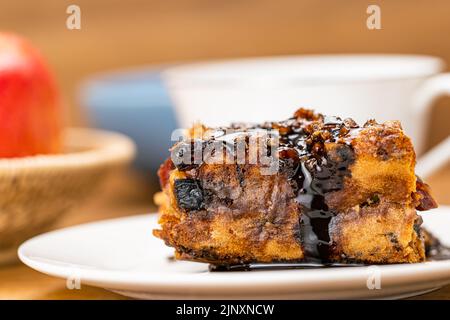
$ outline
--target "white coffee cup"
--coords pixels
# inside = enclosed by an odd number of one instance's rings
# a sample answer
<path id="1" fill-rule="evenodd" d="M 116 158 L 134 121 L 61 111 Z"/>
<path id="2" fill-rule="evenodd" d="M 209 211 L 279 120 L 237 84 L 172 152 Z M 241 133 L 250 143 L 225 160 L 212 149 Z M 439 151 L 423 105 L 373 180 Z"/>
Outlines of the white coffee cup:
<path id="1" fill-rule="evenodd" d="M 231 60 L 183 65 L 170 68 L 163 72 L 163 77 L 175 104 L 179 124 L 187 128 L 195 122 L 201 122 L 211 126 L 226 125 L 232 122 L 259 122 L 269 120 L 281 120 L 290 117 L 298 107 L 309 107 L 325 114 L 352 118 L 361 124 L 370 119 L 375 119 L 379 122 L 390 120 L 400 120 L 405 131 L 412 138 L 416 152 L 420 157 L 416 170 L 419 175 L 427 176 L 447 163 L 450 157 L 450 137 L 427 153 L 423 155 L 426 133 L 429 128 L 429 117 L 433 101 L 440 96 L 450 94 L 450 74 L 441 73 L 445 66 L 442 60 L 436 57 L 413 55 L 312 55 Z"/>

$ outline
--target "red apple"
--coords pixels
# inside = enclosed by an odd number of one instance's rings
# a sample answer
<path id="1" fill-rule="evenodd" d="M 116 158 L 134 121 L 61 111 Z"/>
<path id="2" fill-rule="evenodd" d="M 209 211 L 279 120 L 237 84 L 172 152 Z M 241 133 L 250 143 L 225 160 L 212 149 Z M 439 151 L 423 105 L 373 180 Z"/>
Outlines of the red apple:
<path id="1" fill-rule="evenodd" d="M 41 55 L 30 43 L 14 34 L 0 33 L 0 158 L 22 157 L 40 154 L 60 153 L 61 141 L 61 103 L 54 79 Z"/>

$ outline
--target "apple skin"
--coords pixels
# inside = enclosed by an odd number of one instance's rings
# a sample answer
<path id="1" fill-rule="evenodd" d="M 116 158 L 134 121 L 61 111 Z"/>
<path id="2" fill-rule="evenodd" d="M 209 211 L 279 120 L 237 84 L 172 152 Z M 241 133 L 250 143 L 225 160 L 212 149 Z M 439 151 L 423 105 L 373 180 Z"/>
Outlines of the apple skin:
<path id="1" fill-rule="evenodd" d="M 53 77 L 40 53 L 26 40 L 16 35 L 8 33 L 0 33 L 0 158 L 10 158 L 30 156 L 41 154 L 51 154 L 61 152 L 61 100 Z"/>

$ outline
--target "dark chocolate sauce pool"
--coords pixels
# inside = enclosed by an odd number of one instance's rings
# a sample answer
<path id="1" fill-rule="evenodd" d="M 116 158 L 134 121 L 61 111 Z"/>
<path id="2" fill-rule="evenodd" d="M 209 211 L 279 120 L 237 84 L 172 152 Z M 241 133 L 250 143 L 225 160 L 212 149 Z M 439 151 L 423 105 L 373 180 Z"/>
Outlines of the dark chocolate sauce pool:
<path id="1" fill-rule="evenodd" d="M 431 238 L 426 246 L 426 256 L 428 260 L 433 261 L 446 260 L 450 259 L 450 247 L 444 245 L 435 237 L 431 235 Z"/>
<path id="2" fill-rule="evenodd" d="M 230 265 L 219 265 L 209 264 L 209 272 L 218 272 L 241 271 L 253 271 L 276 270 L 302 269 L 315 269 L 319 268 L 342 267 L 351 267 L 364 266 L 364 264 L 353 264 L 333 263 L 327 264 L 308 262 L 302 263 L 284 263 L 252 264 Z"/>

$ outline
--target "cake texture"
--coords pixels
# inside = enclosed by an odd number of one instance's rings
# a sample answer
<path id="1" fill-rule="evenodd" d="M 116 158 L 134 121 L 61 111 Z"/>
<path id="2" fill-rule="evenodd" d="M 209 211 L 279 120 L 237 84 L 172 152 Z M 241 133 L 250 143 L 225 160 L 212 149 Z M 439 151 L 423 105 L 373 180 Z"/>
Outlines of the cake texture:
<path id="1" fill-rule="evenodd" d="M 306 109 L 298 109 L 292 118 L 279 122 L 269 122 L 257 125 L 233 124 L 226 128 L 209 128 L 199 125 L 189 130 L 185 138 L 174 145 L 168 158 L 158 171 L 162 189 L 156 198 L 160 211 L 159 221 L 161 229 L 153 231 L 154 235 L 164 240 L 166 244 L 175 248 L 175 258 L 206 262 L 218 265 L 283 262 L 356 263 L 376 264 L 421 262 L 426 259 L 424 233 L 421 227 L 421 219 L 416 210 L 426 210 L 436 207 L 428 186 L 414 174 L 415 154 L 411 141 L 404 133 L 399 122 L 391 121 L 380 124 L 371 120 L 360 126 L 350 119 L 325 116 Z"/>

